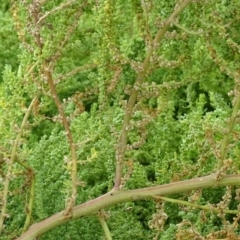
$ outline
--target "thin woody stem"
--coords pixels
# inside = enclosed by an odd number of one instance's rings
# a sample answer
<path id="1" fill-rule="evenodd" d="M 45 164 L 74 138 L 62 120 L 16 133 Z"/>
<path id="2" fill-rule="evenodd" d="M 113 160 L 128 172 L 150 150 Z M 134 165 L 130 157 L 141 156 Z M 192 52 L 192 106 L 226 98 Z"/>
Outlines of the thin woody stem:
<path id="1" fill-rule="evenodd" d="M 3 229 L 3 223 L 6 216 L 7 205 L 10 182 L 12 172 L 13 164 L 16 158 L 18 145 L 24 129 L 27 123 L 27 121 L 30 115 L 32 108 L 37 100 L 38 96 L 34 97 L 29 106 L 26 112 L 21 124 L 20 129 L 14 142 L 14 144 L 11 153 L 10 159 L 8 163 L 7 173 L 6 175 L 6 179 L 4 183 L 4 187 L 2 199 L 2 203 L 0 219 L 0 234 Z M 22 165 L 25 169 L 32 172 L 32 169 L 26 164 L 24 165 Z"/>
<path id="2" fill-rule="evenodd" d="M 224 213 L 231 214 L 237 214 L 240 212 L 237 210 L 233 210 L 225 209 L 221 210 L 217 208 L 215 206 L 215 208 L 209 205 L 200 205 L 195 203 L 191 203 L 183 200 L 169 198 L 167 197 L 160 197 L 158 196 L 154 199 L 159 200 L 161 200 L 172 203 L 183 205 L 194 208 L 199 209 L 203 209 L 201 210 L 216 212 L 214 213 L 219 213 L 221 211 Z"/>
<path id="3" fill-rule="evenodd" d="M 104 210 L 100 210 L 98 214 L 98 219 L 100 223 L 105 234 L 106 240 L 112 240 L 111 232 L 110 231 L 108 227 L 107 223 L 105 219 L 105 214 Z"/>
<path id="4" fill-rule="evenodd" d="M 62 123 L 66 134 L 70 149 L 71 157 L 71 194 L 68 199 L 66 208 L 64 214 L 65 217 L 71 217 L 72 208 L 75 204 L 76 199 L 77 195 L 77 159 L 75 143 L 74 143 L 69 124 L 66 116 L 63 109 L 62 104 L 58 96 L 56 88 L 53 79 L 52 74 L 52 70 L 54 63 L 57 59 L 55 55 L 51 62 L 47 60 L 43 60 L 42 72 L 46 77 L 52 97 L 57 107 L 59 113 L 61 117 Z M 32 16 L 33 23 L 36 29 L 38 29 L 37 33 L 34 36 L 41 53 L 44 45 L 41 39 L 41 26 L 40 22 L 49 15 L 73 3 L 75 1 L 68 1 L 67 3 L 63 4 L 51 11 L 46 13 L 42 18 L 39 18 L 40 6 L 37 5 L 35 1 L 33 4 L 34 12 Z M 64 45 L 69 39 L 71 33 L 76 26 L 74 23 L 70 28 L 68 33 L 65 37 L 60 47 Z M 59 55 L 61 51 L 58 51 Z M 80 14 L 81 10 L 79 13 Z"/>
<path id="5" fill-rule="evenodd" d="M 231 137 L 232 132 L 237 118 L 238 116 L 238 112 L 240 108 L 240 98 L 238 95 L 237 98 L 235 102 L 228 126 L 227 132 L 224 136 L 221 142 L 220 151 L 220 156 L 219 160 L 218 169 L 222 169 L 220 168 L 222 167 L 227 154 L 229 144 Z"/>
<path id="6" fill-rule="evenodd" d="M 65 131 L 68 141 L 70 147 L 71 157 L 71 178 L 72 182 L 71 191 L 71 197 L 70 197 L 65 210 L 65 215 L 67 216 L 71 215 L 71 210 L 75 203 L 76 198 L 77 194 L 77 160 L 76 149 L 71 132 L 68 121 L 63 109 L 62 104 L 58 96 L 56 88 L 53 82 L 52 75 L 50 71 L 48 68 L 46 61 L 45 63 L 44 70 L 46 75 L 51 94 L 58 109 L 59 115 L 60 113 L 61 118 Z"/>
<path id="7" fill-rule="evenodd" d="M 145 60 L 142 64 L 141 71 L 137 75 L 135 82 L 135 85 L 132 89 L 126 108 L 122 126 L 121 134 L 117 148 L 116 159 L 117 161 L 116 166 L 115 181 L 114 190 L 118 190 L 120 186 L 123 173 L 124 159 L 127 146 L 128 133 L 128 129 L 129 125 L 132 115 L 133 109 L 136 103 L 138 92 L 135 87 L 137 85 L 142 83 L 144 79 L 149 66 L 151 56 L 153 55 L 154 50 L 154 46 L 157 46 L 164 37 L 164 36 L 171 24 L 192 1 L 193 0 L 186 0 L 179 4 L 178 6 L 174 11 L 164 23 L 162 28 L 158 31 L 153 42 L 153 44 L 149 49 L 146 54 Z"/>

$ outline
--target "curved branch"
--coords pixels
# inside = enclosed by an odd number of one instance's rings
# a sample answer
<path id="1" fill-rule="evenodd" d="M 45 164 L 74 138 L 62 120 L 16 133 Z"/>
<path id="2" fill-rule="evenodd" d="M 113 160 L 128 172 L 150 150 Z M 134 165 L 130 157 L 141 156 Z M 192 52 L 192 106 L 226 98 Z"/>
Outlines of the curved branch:
<path id="1" fill-rule="evenodd" d="M 33 172 L 30 166 L 27 165 L 27 164 L 16 159 L 18 145 L 24 129 L 27 123 L 27 121 L 30 115 L 32 108 L 37 100 L 39 96 L 35 96 L 31 102 L 26 112 L 21 124 L 20 129 L 14 142 L 10 158 L 8 165 L 5 183 L 4 184 L 4 188 L 3 192 L 2 203 L 0 219 L 0 234 L 3 228 L 3 223 L 6 216 L 7 204 L 9 190 L 10 182 L 12 171 L 14 161 L 15 161 L 23 167 L 29 172 Z"/>
<path id="2" fill-rule="evenodd" d="M 201 205 L 182 200 L 169 198 L 165 197 L 157 197 L 156 200 L 162 200 L 167 202 L 174 203 L 187 206 L 188 207 L 200 209 L 207 211 L 216 212 L 214 213 L 219 213 L 219 209 L 209 205 Z M 224 209 L 220 211 L 228 214 L 233 214 L 235 215 L 239 213 L 239 210 L 234 210 Z"/>
<path id="3" fill-rule="evenodd" d="M 201 30 L 197 31 L 192 31 L 187 29 L 181 25 L 179 24 L 175 21 L 173 21 L 173 24 L 180 29 L 187 33 L 191 35 L 201 35 L 205 33 L 207 33 Z"/>
<path id="4" fill-rule="evenodd" d="M 71 220 L 79 218 L 85 216 L 95 214 L 100 210 L 120 203 L 139 200 L 144 199 L 153 199 L 159 196 L 165 196 L 171 194 L 181 193 L 194 190 L 206 188 L 212 188 L 220 186 L 229 186 L 240 185 L 240 175 L 229 175 L 222 177 L 219 181 L 216 174 L 211 175 L 192 179 L 158 186 L 126 191 L 128 190 L 113 191 L 94 199 L 87 202 L 74 207 L 72 217 L 71 219 L 66 219 L 64 216 L 64 212 L 60 212 L 38 223 L 33 224 L 29 229 L 29 230 L 15 240 L 32 240 L 36 237 L 54 228 Z"/>
<path id="5" fill-rule="evenodd" d="M 51 14 L 52 14 L 66 7 L 67 7 L 77 1 L 75 0 L 70 0 L 72 1 L 67 1 L 67 2 L 62 4 L 59 6 L 58 6 L 51 10 L 45 13 L 46 14 L 39 18 L 39 19 L 36 24 L 38 25 L 39 24 L 46 18 Z M 41 4 L 43 4 L 42 2 Z"/>

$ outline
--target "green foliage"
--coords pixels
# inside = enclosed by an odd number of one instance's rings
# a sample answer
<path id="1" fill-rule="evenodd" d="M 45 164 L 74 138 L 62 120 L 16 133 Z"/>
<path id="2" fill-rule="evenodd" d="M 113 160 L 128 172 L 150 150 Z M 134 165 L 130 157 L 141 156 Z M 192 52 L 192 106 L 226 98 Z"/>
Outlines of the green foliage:
<path id="1" fill-rule="evenodd" d="M 155 42 L 155 36 L 176 7 L 176 1 L 119 1 L 108 0 L 92 1 L 39 1 L 17 1 L 9 8 L 6 0 L 0 9 L 0 21 L 3 26 L 0 31 L 1 44 L 0 51 L 0 69 L 3 78 L 0 83 L 0 197 L 4 195 L 7 180 L 10 180 L 7 202 L 7 209 L 1 239 L 13 239 L 21 235 L 26 217 L 30 211 L 29 199 L 34 195 L 33 209 L 30 219 L 32 224 L 41 221 L 66 208 L 73 195 L 73 190 L 77 190 L 76 205 L 99 197 L 112 190 L 121 153 L 124 161 L 120 189 L 124 191 L 155 186 L 204 176 L 216 173 L 216 179 L 228 174 L 239 174 L 240 154 L 238 117 L 239 85 L 239 1 L 194 1 L 172 22 L 160 43 Z M 186 239 L 220 237 L 227 237 L 226 222 L 236 236 L 239 229 L 236 222 L 239 218 L 230 217 L 224 212 L 227 208 L 238 209 L 238 190 L 226 187 L 193 191 L 172 196 L 178 203 L 166 202 L 159 208 L 159 199 L 138 201 L 134 199 L 105 209 L 105 219 L 114 239 Z M 105 239 L 96 212 L 92 216 L 76 219 L 42 234 L 42 239 Z M 181 201 L 210 207 L 208 211 L 181 205 Z M 38 99 L 32 105 L 28 119 L 23 121 L 34 96 Z M 124 128 L 128 114 L 131 110 L 129 124 Z M 76 182 L 74 176 L 74 160 L 77 165 Z M 34 178 L 34 194 L 29 189 Z M 145 76 L 143 82 L 139 81 L 141 74 Z M 131 102 L 137 90 L 136 101 Z M 123 141 L 125 129 L 126 150 Z"/>
<path id="2" fill-rule="evenodd" d="M 16 32 L 14 31 L 14 27 L 13 20 L 8 10 L 9 6 L 9 5 L 8 1 L 3 1 L 1 2 L 0 11 L 0 19 L 1 23 L 0 36 L 1 41 L 0 50 L 0 72 L 2 73 L 4 69 L 5 65 L 11 65 L 14 70 L 16 71 L 19 63 L 18 58 L 18 54 L 20 53 L 19 48 L 19 44 Z M 2 82 L 2 74 L 1 74 L 0 78 L 0 82 Z"/>

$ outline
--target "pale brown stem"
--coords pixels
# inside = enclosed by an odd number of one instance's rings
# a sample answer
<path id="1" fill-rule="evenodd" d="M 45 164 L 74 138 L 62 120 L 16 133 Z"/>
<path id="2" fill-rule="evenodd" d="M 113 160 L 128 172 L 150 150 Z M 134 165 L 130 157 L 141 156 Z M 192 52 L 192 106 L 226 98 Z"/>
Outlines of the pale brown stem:
<path id="1" fill-rule="evenodd" d="M 124 159 L 127 146 L 128 132 L 128 128 L 132 115 L 133 109 L 136 103 L 138 92 L 136 89 L 136 85 L 141 84 L 143 81 L 149 66 L 151 56 L 153 55 L 154 48 L 158 45 L 163 38 L 169 27 L 180 14 L 193 0 L 186 0 L 179 4 L 178 6 L 174 11 L 164 23 L 162 27 L 157 33 L 153 42 L 153 46 L 150 46 L 149 50 L 147 51 L 145 59 L 141 67 L 141 71 L 137 75 L 135 82 L 135 86 L 133 87 L 127 104 L 123 121 L 121 133 L 116 153 L 116 166 L 115 181 L 114 190 L 118 190 L 120 186 L 123 173 Z"/>
<path id="2" fill-rule="evenodd" d="M 240 107 L 240 98 L 238 95 L 236 101 L 237 102 L 235 102 L 228 126 L 227 132 L 224 136 L 221 142 L 220 151 L 220 156 L 218 166 L 219 171 L 223 165 L 225 159 L 227 154 L 229 144 L 231 139 L 231 135 L 238 116 L 238 114 Z"/>
<path id="3" fill-rule="evenodd" d="M 38 223 L 33 224 L 28 231 L 15 240 L 32 240 L 38 236 L 60 225 L 72 220 L 88 215 L 95 214 L 100 210 L 117 204 L 131 201 L 135 201 L 143 199 L 154 199 L 158 196 L 165 196 L 171 194 L 183 193 L 189 191 L 200 189 L 217 187 L 222 186 L 240 186 L 240 175 L 230 175 L 224 176 L 219 180 L 215 179 L 217 178 L 216 173 L 211 175 L 192 179 L 158 186 L 133 190 L 125 191 L 124 190 L 120 191 L 110 192 L 95 199 L 89 201 L 80 205 L 74 207 L 72 217 L 71 219 L 66 219 L 61 212 L 58 213 Z"/>
<path id="4" fill-rule="evenodd" d="M 50 71 L 46 62 L 45 61 L 44 67 L 44 71 L 48 82 L 52 97 L 58 109 L 65 131 L 68 141 L 70 147 L 71 157 L 71 181 L 72 179 L 71 195 L 68 201 L 65 211 L 65 216 L 71 216 L 71 212 L 72 208 L 75 204 L 77 193 L 77 158 L 75 145 L 71 132 L 68 121 L 63 109 L 62 104 L 58 96 L 56 88 L 53 82 L 52 75 Z"/>
<path id="5" fill-rule="evenodd" d="M 51 64 L 53 66 L 54 62 L 57 60 L 56 56 L 51 62 L 46 60 L 43 61 L 43 65 L 42 72 L 46 77 L 50 90 L 52 98 L 53 98 L 56 105 L 62 121 L 70 148 L 71 156 L 71 179 L 72 183 L 71 188 L 71 195 L 68 197 L 67 204 L 64 214 L 65 218 L 71 217 L 71 212 L 76 200 L 77 194 L 77 158 L 75 146 L 72 136 L 68 121 L 63 109 L 62 104 L 58 96 L 56 88 L 53 81 L 52 74 L 52 69 Z M 75 1 L 69 1 L 65 4 L 63 4 L 51 11 L 47 13 L 41 18 L 39 20 L 39 13 L 41 8 L 34 2 L 33 6 L 35 9 L 34 13 L 32 16 L 35 27 L 38 31 L 34 36 L 41 53 L 44 45 L 41 40 L 41 36 L 40 34 L 41 30 L 41 26 L 40 22 L 50 14 L 63 8 L 73 3 Z M 74 30 L 75 25 L 70 27 L 70 29 L 68 33 L 65 37 L 63 42 L 61 46 L 65 44 L 70 37 L 70 33 Z M 60 56 L 61 49 L 59 49 L 59 54 Z"/>

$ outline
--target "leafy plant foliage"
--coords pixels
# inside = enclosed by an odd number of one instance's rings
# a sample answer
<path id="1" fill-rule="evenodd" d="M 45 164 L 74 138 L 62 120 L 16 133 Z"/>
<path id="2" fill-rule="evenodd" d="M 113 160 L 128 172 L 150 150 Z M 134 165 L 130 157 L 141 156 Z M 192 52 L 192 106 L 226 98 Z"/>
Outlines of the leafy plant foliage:
<path id="1" fill-rule="evenodd" d="M 239 117 L 240 99 L 239 94 L 240 78 L 239 69 L 240 47 L 239 18 L 240 1 L 236 0 L 173 0 L 169 1 L 145 0 L 140 1 L 100 0 L 57 0 L 25 0 L 8 2 L 4 0 L 0 12 L 1 29 L 0 66 L 2 77 L 0 88 L 0 225 L 1 239 L 29 240 L 34 239 L 147 239 L 239 239 L 239 196 L 240 138 Z"/>

